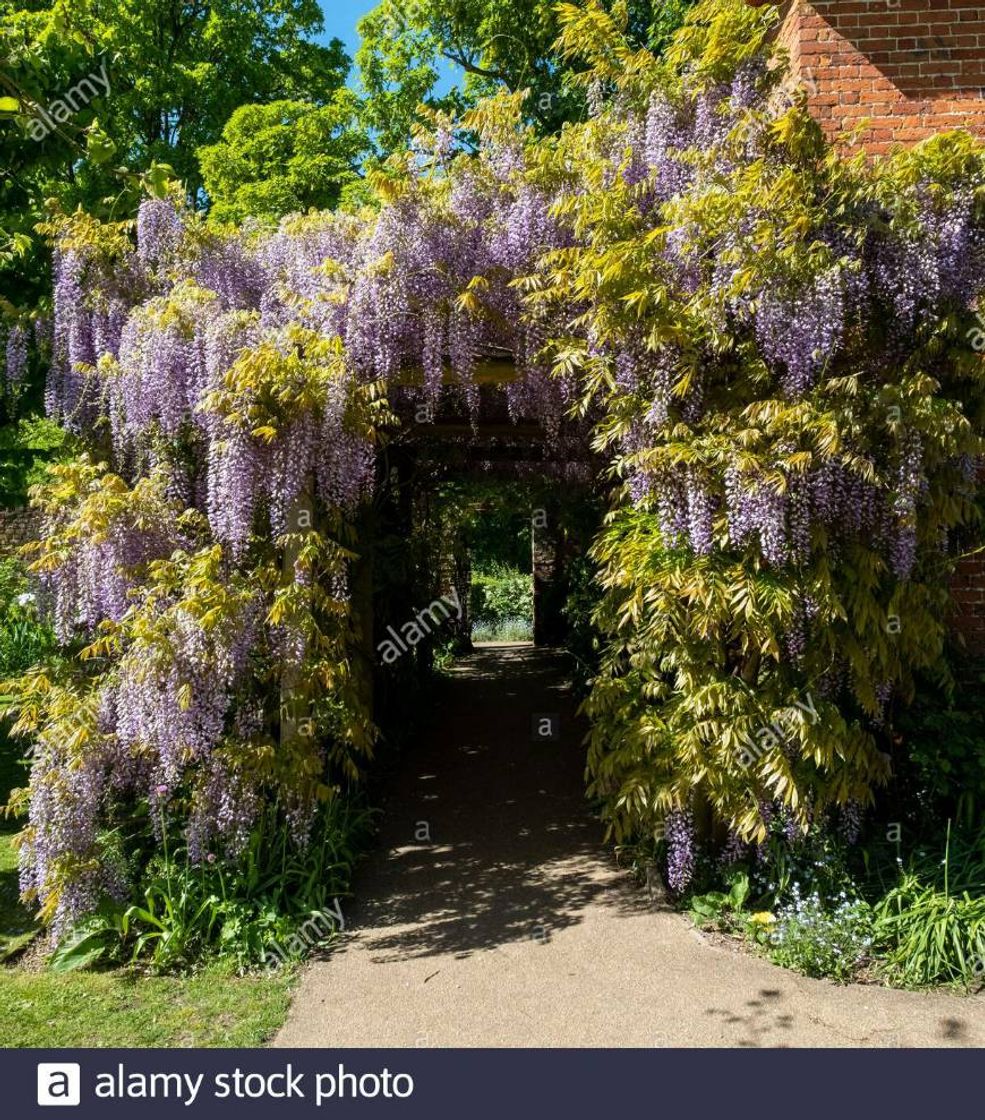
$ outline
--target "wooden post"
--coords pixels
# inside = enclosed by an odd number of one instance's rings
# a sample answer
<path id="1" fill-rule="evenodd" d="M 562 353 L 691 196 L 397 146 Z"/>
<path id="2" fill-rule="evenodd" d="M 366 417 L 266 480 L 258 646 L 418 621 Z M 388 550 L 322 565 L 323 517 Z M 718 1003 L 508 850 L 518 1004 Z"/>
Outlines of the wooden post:
<path id="1" fill-rule="evenodd" d="M 566 626 L 563 614 L 565 599 L 563 549 L 563 534 L 560 530 L 556 504 L 552 503 L 549 507 L 533 510 L 531 528 L 533 587 L 534 645 L 539 646 L 553 646 L 562 644 L 566 635 Z"/>
<path id="2" fill-rule="evenodd" d="M 308 726 L 310 698 L 300 686 L 296 668 L 286 666 L 282 671 L 280 691 L 280 744 L 285 750 L 293 748 Z M 314 502 L 310 488 L 306 488 L 291 507 L 287 519 L 287 533 L 294 538 L 314 528 Z M 295 580 L 294 566 L 300 553 L 301 541 L 292 539 L 285 548 L 282 564 L 282 573 L 287 583 Z"/>

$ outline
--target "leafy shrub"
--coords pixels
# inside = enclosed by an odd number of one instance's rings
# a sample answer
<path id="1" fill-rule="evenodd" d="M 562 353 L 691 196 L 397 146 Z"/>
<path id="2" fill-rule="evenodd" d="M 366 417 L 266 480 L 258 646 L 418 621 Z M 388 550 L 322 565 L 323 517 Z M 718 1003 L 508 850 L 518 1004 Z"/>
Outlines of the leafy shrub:
<path id="1" fill-rule="evenodd" d="M 960 667 L 958 688 L 950 690 L 928 684 L 921 688 L 911 709 L 901 715 L 899 728 L 905 744 L 912 789 L 908 792 L 922 814 L 941 822 L 952 816 L 972 821 L 980 818 L 985 805 L 985 661 L 979 659 Z"/>
<path id="2" fill-rule="evenodd" d="M 40 615 L 35 598 L 21 567 L 15 559 L 0 560 L 0 682 L 6 677 L 22 671 L 50 654 L 55 647 L 54 636 L 50 628 Z"/>
<path id="3" fill-rule="evenodd" d="M 818 895 L 824 903 L 832 903 L 845 893 L 854 894 L 858 869 L 849 865 L 850 847 L 839 834 L 831 820 L 814 822 L 806 834 L 790 833 L 787 822 L 777 816 L 771 821 L 766 839 L 758 850 L 758 858 L 753 862 L 752 885 L 755 893 L 771 900 L 774 905 L 792 902 L 794 890 Z"/>
<path id="4" fill-rule="evenodd" d="M 825 903 L 816 892 L 802 898 L 799 887 L 795 883 L 791 889 L 791 902 L 777 909 L 775 922 L 767 937 L 768 952 L 775 963 L 791 968 L 813 977 L 827 977 L 841 981 L 850 981 L 871 958 L 873 941 L 872 914 L 867 902 L 843 894 L 833 907 Z"/>
<path id="5" fill-rule="evenodd" d="M 471 616 L 473 624 L 473 640 L 528 641 L 532 634 L 533 604 L 533 590 L 531 575 L 513 568 L 497 565 L 487 572 L 474 574 L 471 587 Z"/>
<path id="6" fill-rule="evenodd" d="M 600 598 L 600 589 L 595 578 L 595 567 L 586 556 L 576 556 L 570 560 L 567 569 L 568 593 L 563 612 L 568 631 L 565 646 L 576 662 L 575 681 L 580 694 L 587 691 L 598 667 L 598 633 L 593 622 Z"/>
<path id="7" fill-rule="evenodd" d="M 532 626 L 529 619 L 521 618 L 504 617 L 493 622 L 483 622 L 472 625 L 472 639 L 477 642 L 523 642 L 532 640 Z"/>
<path id="8" fill-rule="evenodd" d="M 730 928 L 743 919 L 745 904 L 749 897 L 750 883 L 748 875 L 742 871 L 732 877 L 728 891 L 714 891 L 692 896 L 690 903 L 690 916 L 697 925 L 721 928 Z"/>
<path id="9" fill-rule="evenodd" d="M 860 971 L 878 970 L 879 979 L 895 987 L 919 987 L 946 984 L 977 986 L 985 982 L 985 829 L 973 834 L 948 833 L 941 852 L 937 845 L 919 849 L 904 870 L 903 857 L 849 843 L 839 834 L 838 820 L 815 824 L 805 837 L 787 835 L 783 827 L 773 827 L 766 843 L 742 856 L 748 862 L 724 867 L 702 857 L 694 882 L 714 882 L 721 888 L 691 895 L 688 902 L 691 919 L 702 926 L 747 936 L 764 946 L 775 963 L 809 974 L 845 981 L 857 978 Z M 749 900 L 769 909 L 750 914 Z"/>
<path id="10" fill-rule="evenodd" d="M 713 875 L 728 888 L 690 896 L 689 915 L 697 925 L 747 937 L 765 947 L 773 962 L 815 977 L 826 977 L 839 981 L 850 981 L 873 957 L 872 914 L 868 903 L 860 899 L 846 862 L 845 845 L 831 824 L 815 824 L 806 836 L 793 834 L 776 819 L 764 844 L 749 852 L 747 866 L 716 867 L 707 860 L 701 860 L 702 871 L 695 870 L 695 881 Z"/>
<path id="11" fill-rule="evenodd" d="M 972 840 L 951 836 L 949 831 L 943 861 L 928 855 L 919 856 L 901 876 L 900 882 L 883 897 L 875 907 L 875 934 L 885 953 L 890 981 L 905 986 L 957 983 L 970 984 L 981 980 L 985 968 L 985 831 Z"/>
<path id="12" fill-rule="evenodd" d="M 338 796 L 320 810 L 309 845 L 303 851 L 292 845 L 271 814 L 253 831 L 247 850 L 233 863 L 209 857 L 194 866 L 183 848 L 173 851 L 166 846 L 147 863 L 136 893 L 139 901 L 124 906 L 105 899 L 97 912 L 80 922 L 59 944 L 49 964 L 60 972 L 113 961 L 144 961 L 158 969 L 171 971 L 214 958 L 242 970 L 298 959 L 333 938 L 338 931 L 339 901 L 348 894 L 352 871 L 371 828 L 372 812 Z"/>
<path id="13" fill-rule="evenodd" d="M 42 417 L 21 418 L 17 423 L 0 426 L 0 508 L 25 504 L 30 487 L 43 480 L 47 463 L 64 457 L 74 446 L 76 442 L 68 432 L 53 421 Z"/>

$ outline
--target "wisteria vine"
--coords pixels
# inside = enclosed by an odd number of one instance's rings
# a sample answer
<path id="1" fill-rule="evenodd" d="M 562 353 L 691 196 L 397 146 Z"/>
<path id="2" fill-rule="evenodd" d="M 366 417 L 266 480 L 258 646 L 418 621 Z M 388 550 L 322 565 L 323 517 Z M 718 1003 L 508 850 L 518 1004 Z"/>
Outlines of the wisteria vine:
<path id="1" fill-rule="evenodd" d="M 552 140 L 536 141 L 520 122 L 521 95 L 496 97 L 459 122 L 436 117 L 432 137 L 373 177 L 379 204 L 364 211 L 289 217 L 277 227 L 221 231 L 167 197 L 146 200 L 133 229 L 72 215 L 59 228 L 47 411 L 90 442 L 92 458 L 57 470 L 41 501 L 47 523 L 35 564 L 65 646 L 85 645 L 85 659 L 60 674 L 39 668 L 17 687 L 21 728 L 37 738 L 22 868 L 24 889 L 62 931 L 105 894 L 126 891 L 123 865 L 105 852 L 104 829 L 137 798 L 158 818 L 180 818 L 191 858 L 236 857 L 264 800 L 275 800 L 300 843 L 325 788 L 326 755 L 352 773 L 372 734 L 352 675 L 346 526 L 373 488 L 380 435 L 413 405 L 453 403 L 478 416 L 484 363 L 506 357 L 517 371 L 504 387 L 511 416 L 539 421 L 554 446 L 568 413 L 591 416 L 617 485 L 613 516 L 594 547 L 606 596 L 598 615 L 606 652 L 591 698 L 593 785 L 617 834 L 645 832 L 666 819 L 672 886 L 684 890 L 694 869 L 693 830 L 709 804 L 739 845 L 759 840 L 778 806 L 794 831 L 830 804 L 864 805 L 890 765 L 877 737 L 890 705 L 939 654 L 950 532 L 971 519 L 985 382 L 980 357 L 964 345 L 965 319 L 985 287 L 985 158 L 969 137 L 946 136 L 873 168 L 830 151 L 802 104 L 784 99 L 768 33 L 775 14 L 731 0 L 701 4 L 663 64 L 628 47 L 613 19 L 594 4 L 565 12 L 564 45 L 590 64 L 592 117 Z M 23 369 L 23 338 L 12 331 L 6 342 L 8 381 Z M 739 747 L 773 725 L 775 742 L 744 765 Z M 301 710 L 318 712 L 310 739 L 283 734 Z M 777 719 L 807 693 L 819 719 Z M 887 629 L 890 616 L 907 616 L 902 632 Z"/>
<path id="2" fill-rule="evenodd" d="M 945 134 L 876 162 L 832 148 L 775 61 L 774 11 L 726 1 L 700 4 L 661 65 L 628 47 L 615 21 L 596 8 L 569 13 L 563 44 L 593 64 L 593 81 L 608 93 L 582 131 L 561 140 L 561 159 L 584 168 L 583 177 L 561 189 L 558 207 L 578 233 L 580 249 L 552 255 L 553 274 L 536 295 L 540 308 L 581 300 L 581 343 L 567 337 L 557 359 L 581 367 L 585 398 L 601 411 L 595 443 L 609 452 L 617 488 L 612 516 L 594 545 L 605 595 L 596 618 L 606 640 L 603 662 L 589 699 L 591 788 L 617 838 L 664 836 L 671 887 L 684 892 L 692 876 L 699 824 L 705 840 L 725 836 L 724 848 L 763 843 L 774 816 L 796 837 L 836 806 L 854 822 L 893 769 L 893 709 L 911 699 L 918 671 L 940 674 L 948 614 L 947 575 L 977 519 L 975 460 L 984 447 L 985 367 L 968 340 L 974 310 L 985 292 L 985 149 L 967 133 Z M 806 700 L 817 718 L 788 718 Z"/>
<path id="3" fill-rule="evenodd" d="M 89 458 L 57 469 L 39 500 L 46 520 L 34 567 L 63 646 L 85 651 L 67 672 L 40 668 L 22 682 L 21 727 L 37 740 L 22 861 L 22 888 L 61 934 L 106 894 L 127 889 L 123 863 L 105 847 L 106 828 L 142 801 L 157 832 L 179 822 L 190 860 L 237 858 L 265 801 L 279 804 L 294 842 L 303 843 L 327 782 L 353 776 L 371 741 L 370 715 L 353 674 L 346 528 L 374 486 L 379 435 L 409 406 L 450 401 L 475 414 L 482 394 L 474 375 L 481 362 L 511 357 L 519 374 L 503 386 L 511 414 L 541 423 L 554 441 L 573 398 L 573 382 L 551 378 L 541 355 L 550 325 L 522 316 L 522 293 L 510 282 L 530 272 L 542 251 L 565 243 L 547 191 L 526 174 L 523 131 L 494 129 L 491 119 L 481 158 L 456 160 L 436 132 L 433 145 L 395 162 L 379 179 L 380 205 L 364 212 L 291 217 L 272 230 L 250 227 L 223 233 L 170 197 L 147 199 L 131 229 L 72 215 L 58 225 L 47 411 L 91 445 Z M 15 327 L 7 342 L 9 380 L 23 365 L 23 340 Z M 45 705 L 26 702 L 43 689 Z"/>

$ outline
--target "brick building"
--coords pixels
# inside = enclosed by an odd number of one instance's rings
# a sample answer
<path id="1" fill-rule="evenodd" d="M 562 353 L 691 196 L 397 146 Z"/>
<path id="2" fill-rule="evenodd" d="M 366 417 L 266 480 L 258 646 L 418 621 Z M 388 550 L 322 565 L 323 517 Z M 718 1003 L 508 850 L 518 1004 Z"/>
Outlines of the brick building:
<path id="1" fill-rule="evenodd" d="M 830 137 L 866 122 L 859 139 L 871 154 L 885 153 L 894 143 L 911 143 L 936 132 L 961 126 L 985 138 L 985 5 L 968 0 L 800 0 L 788 0 L 780 6 L 783 17 L 777 40 L 789 51 L 794 79 L 807 86 L 814 111 Z M 759 7 L 765 0 L 748 0 Z"/>

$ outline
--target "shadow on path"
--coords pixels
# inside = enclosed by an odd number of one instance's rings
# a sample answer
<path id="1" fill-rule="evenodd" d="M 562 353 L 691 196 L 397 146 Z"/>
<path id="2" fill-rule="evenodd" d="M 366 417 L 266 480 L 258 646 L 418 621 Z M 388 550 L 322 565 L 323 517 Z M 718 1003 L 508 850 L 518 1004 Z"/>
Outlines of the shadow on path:
<path id="1" fill-rule="evenodd" d="M 554 932 L 580 921 L 580 911 L 608 888 L 598 875 L 601 830 L 584 797 L 584 725 L 577 719 L 563 654 L 526 646 L 485 647 L 460 661 L 437 689 L 429 731 L 403 757 L 386 796 L 381 849 L 360 874 L 354 890 L 359 901 L 350 916 L 350 928 L 376 961 L 444 953 L 462 956 L 526 937 L 548 941 Z M 534 716 L 550 716 L 557 720 L 558 736 L 554 741 L 534 739 Z"/>
<path id="2" fill-rule="evenodd" d="M 459 662 L 429 702 L 432 726 L 402 757 L 388 785 L 380 846 L 358 875 L 346 930 L 328 960 L 315 961 L 305 970 L 287 1022 L 275 1041 L 276 1046 L 727 1046 L 731 1047 L 985 1045 L 985 1004 L 981 999 L 836 985 L 786 972 L 764 960 L 711 943 L 669 907 L 657 908 L 616 863 L 584 796 L 584 748 L 562 654 L 516 646 L 484 648 Z M 554 741 L 534 740 L 533 715 L 559 717 L 559 736 Z"/>

